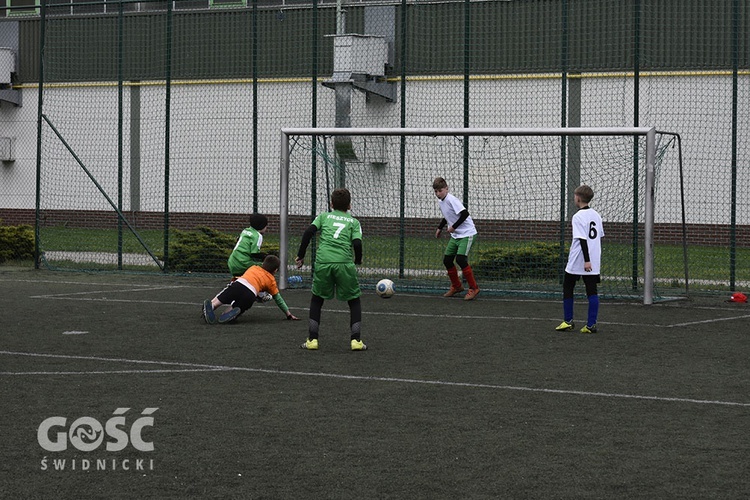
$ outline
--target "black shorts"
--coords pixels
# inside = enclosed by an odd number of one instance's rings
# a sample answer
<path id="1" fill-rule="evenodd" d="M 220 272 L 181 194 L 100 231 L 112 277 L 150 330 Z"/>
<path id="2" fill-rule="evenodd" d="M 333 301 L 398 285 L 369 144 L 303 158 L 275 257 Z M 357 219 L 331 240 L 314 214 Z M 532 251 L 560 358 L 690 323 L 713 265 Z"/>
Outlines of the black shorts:
<path id="1" fill-rule="evenodd" d="M 597 288 L 597 284 L 600 283 L 601 279 L 600 275 L 576 275 L 565 272 L 563 287 L 564 297 L 566 298 L 573 297 L 573 292 L 576 282 L 580 279 L 584 282 L 586 289 L 586 295 L 589 296 L 598 294 Z"/>
<path id="2" fill-rule="evenodd" d="M 253 304 L 255 302 L 256 296 L 249 288 L 240 282 L 234 281 L 217 296 L 218 300 L 224 304 L 229 304 L 235 307 L 239 307 L 243 313 L 250 308 Z"/>

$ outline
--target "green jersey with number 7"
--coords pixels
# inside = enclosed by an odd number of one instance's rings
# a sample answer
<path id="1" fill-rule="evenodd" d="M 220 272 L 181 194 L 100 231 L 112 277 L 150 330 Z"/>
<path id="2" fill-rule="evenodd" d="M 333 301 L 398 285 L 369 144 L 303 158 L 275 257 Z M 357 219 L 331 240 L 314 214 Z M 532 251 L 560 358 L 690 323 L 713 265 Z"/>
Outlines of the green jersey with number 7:
<path id="1" fill-rule="evenodd" d="M 353 240 L 362 239 L 362 230 L 359 221 L 345 212 L 335 210 L 319 214 L 312 223 L 316 226 L 320 234 L 319 246 L 316 257 L 317 264 L 354 262 L 352 245 Z"/>

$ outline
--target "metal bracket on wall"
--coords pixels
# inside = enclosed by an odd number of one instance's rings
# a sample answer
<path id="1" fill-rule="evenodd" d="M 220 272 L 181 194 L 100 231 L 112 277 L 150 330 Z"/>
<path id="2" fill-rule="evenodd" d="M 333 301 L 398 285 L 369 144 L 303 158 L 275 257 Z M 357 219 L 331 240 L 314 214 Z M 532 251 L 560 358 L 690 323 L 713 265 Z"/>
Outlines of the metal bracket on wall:
<path id="1" fill-rule="evenodd" d="M 21 90 L 12 89 L 10 86 L 0 85 L 0 101 L 4 102 L 8 102 L 13 104 L 18 107 L 22 107 L 22 99 Z"/>
<path id="2" fill-rule="evenodd" d="M 362 74 L 351 73 L 342 78 L 336 78 L 336 74 L 332 80 L 322 82 L 323 85 L 330 88 L 336 89 L 338 85 L 345 84 L 349 84 L 354 88 L 369 94 L 373 94 L 383 98 L 389 102 L 395 102 L 397 98 L 397 89 L 395 84 L 391 82 L 387 82 L 384 77 L 378 77 Z"/>

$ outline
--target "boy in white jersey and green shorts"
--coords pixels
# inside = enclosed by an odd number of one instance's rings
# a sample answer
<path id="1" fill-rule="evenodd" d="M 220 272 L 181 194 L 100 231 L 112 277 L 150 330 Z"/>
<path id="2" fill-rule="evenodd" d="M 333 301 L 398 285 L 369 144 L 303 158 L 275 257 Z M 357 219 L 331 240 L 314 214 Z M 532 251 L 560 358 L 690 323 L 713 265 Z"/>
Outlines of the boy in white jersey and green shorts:
<path id="1" fill-rule="evenodd" d="M 315 261 L 309 317 L 308 339 L 300 346 L 307 350 L 317 350 L 322 307 L 325 300 L 335 298 L 347 302 L 350 310 L 350 326 L 351 330 L 350 347 L 353 351 L 367 350 L 367 346 L 361 340 L 361 293 L 355 264 L 362 264 L 362 230 L 359 221 L 347 213 L 351 206 L 351 195 L 347 188 L 335 189 L 331 196 L 331 205 L 332 211 L 321 213 L 304 232 L 295 261 L 299 269 L 303 264 L 306 250 L 315 233 L 320 231 L 320 238 Z"/>
<path id="2" fill-rule="evenodd" d="M 452 286 L 443 296 L 451 297 L 463 291 L 464 288 L 458 275 L 458 271 L 454 264 L 454 259 L 462 271 L 462 276 L 467 282 L 469 289 L 464 296 L 464 300 L 473 300 L 479 293 L 479 288 L 474 277 L 472 268 L 469 264 L 468 257 L 472 245 L 477 235 L 477 231 L 472 218 L 463 203 L 450 193 L 445 178 L 438 177 L 433 180 L 433 187 L 435 194 L 439 200 L 439 207 L 443 215 L 442 219 L 436 231 L 435 237 L 439 238 L 443 229 L 447 226 L 447 231 L 450 235 L 450 239 L 445 249 L 443 263 L 446 268 Z"/>

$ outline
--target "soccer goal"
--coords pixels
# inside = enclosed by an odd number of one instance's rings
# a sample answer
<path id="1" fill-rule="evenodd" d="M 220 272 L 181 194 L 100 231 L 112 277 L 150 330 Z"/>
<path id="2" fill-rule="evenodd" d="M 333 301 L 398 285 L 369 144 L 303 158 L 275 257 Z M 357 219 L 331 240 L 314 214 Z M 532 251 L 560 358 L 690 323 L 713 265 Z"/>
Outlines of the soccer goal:
<path id="1" fill-rule="evenodd" d="M 591 205 L 603 215 L 604 228 L 601 295 L 612 297 L 641 298 L 646 305 L 654 302 L 654 259 L 655 195 L 658 167 L 667 149 L 654 127 L 631 128 L 501 128 L 497 129 L 383 128 L 286 128 L 281 130 L 280 200 L 280 258 L 287 264 L 280 269 L 280 285 L 286 286 L 288 273 L 300 274 L 308 284 L 314 255 L 308 252 L 302 274 L 292 267 L 302 232 L 317 214 L 328 210 L 331 191 L 342 186 L 352 191 L 352 213 L 363 225 L 364 260 L 360 270 L 361 285 L 368 287 L 384 277 L 395 281 L 397 291 L 438 291 L 449 286 L 441 256 L 447 240 L 434 238 L 441 216 L 432 187 L 434 177 L 445 177 L 451 192 L 465 203 L 480 233 L 468 257 L 483 292 L 535 296 L 558 294 L 571 238 L 570 219 L 575 211 L 572 192 L 580 184 L 589 184 L 596 193 Z"/>

